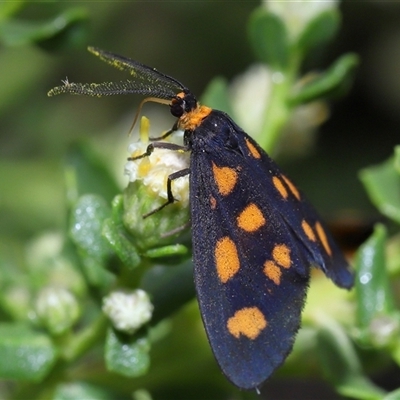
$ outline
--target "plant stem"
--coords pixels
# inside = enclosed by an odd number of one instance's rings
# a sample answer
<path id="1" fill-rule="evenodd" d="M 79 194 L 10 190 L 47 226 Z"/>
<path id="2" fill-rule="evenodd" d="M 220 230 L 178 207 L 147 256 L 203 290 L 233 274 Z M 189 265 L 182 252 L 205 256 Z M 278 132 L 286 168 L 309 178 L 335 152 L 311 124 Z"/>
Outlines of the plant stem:
<path id="1" fill-rule="evenodd" d="M 272 153 L 281 134 L 284 127 L 287 123 L 291 114 L 292 108 L 287 101 L 291 90 L 298 74 L 298 70 L 301 59 L 300 54 L 293 49 L 289 66 L 286 71 L 274 71 L 272 74 L 272 88 L 268 105 L 266 110 L 262 129 L 260 144 L 268 153 Z"/>
<path id="2" fill-rule="evenodd" d="M 104 314 L 101 313 L 96 320 L 92 322 L 89 326 L 79 333 L 74 336 L 64 350 L 62 354 L 62 358 L 67 361 L 73 361 L 77 359 L 89 349 L 92 348 L 94 343 L 100 338 L 104 336 L 107 326 L 108 321 Z"/>

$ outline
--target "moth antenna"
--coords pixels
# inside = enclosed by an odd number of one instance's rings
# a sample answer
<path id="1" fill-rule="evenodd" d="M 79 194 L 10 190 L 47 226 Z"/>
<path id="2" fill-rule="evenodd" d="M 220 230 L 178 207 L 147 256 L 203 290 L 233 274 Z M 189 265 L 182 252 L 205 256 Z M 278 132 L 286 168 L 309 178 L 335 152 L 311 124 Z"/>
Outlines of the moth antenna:
<path id="1" fill-rule="evenodd" d="M 137 110 L 132 124 L 128 132 L 128 135 L 130 135 L 137 121 L 144 103 L 148 102 L 152 102 L 169 105 L 171 103 L 170 100 L 167 100 L 154 97 L 148 97 L 144 99 L 143 99 L 139 105 L 138 109 Z"/>

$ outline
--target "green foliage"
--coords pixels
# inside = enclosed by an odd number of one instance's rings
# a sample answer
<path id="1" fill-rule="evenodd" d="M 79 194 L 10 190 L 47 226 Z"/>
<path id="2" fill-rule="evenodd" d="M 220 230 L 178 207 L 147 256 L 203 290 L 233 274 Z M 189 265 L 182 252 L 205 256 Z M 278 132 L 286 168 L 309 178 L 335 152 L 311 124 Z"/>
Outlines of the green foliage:
<path id="1" fill-rule="evenodd" d="M 334 38 L 338 31 L 340 26 L 340 15 L 338 9 L 330 9 L 315 16 L 307 25 L 297 40 L 297 45 L 300 50 L 305 53 L 312 49 L 322 45 L 323 46 Z"/>
<path id="2" fill-rule="evenodd" d="M 60 14 L 46 21 L 31 21 L 12 18 L 18 10 L 29 2 L 20 1 L 22 2 L 4 3 L 0 9 L 0 20 L 2 20 L 0 27 L 0 42 L 7 46 L 21 46 L 35 44 L 45 48 L 51 48 L 68 47 L 82 42 L 87 35 L 85 23 L 88 17 L 86 10 L 80 7 L 71 8 L 66 10 Z"/>
<path id="3" fill-rule="evenodd" d="M 359 249 L 357 254 L 356 265 L 358 273 L 358 279 L 356 283 L 358 303 L 364 306 L 357 309 L 357 323 L 360 330 L 360 339 L 366 344 L 384 345 L 382 343 L 398 336 L 398 323 L 394 314 L 395 308 L 394 296 L 389 281 L 389 276 L 386 267 L 385 244 L 387 240 L 387 233 L 385 227 L 381 225 L 377 225 L 373 235 Z M 387 336 L 381 336 L 384 332 L 377 329 L 379 325 L 388 324 L 386 328 L 390 326 L 389 323 L 392 319 L 392 330 L 385 332 Z"/>
<path id="4" fill-rule="evenodd" d="M 400 224 L 400 150 L 400 146 L 396 146 L 394 156 L 389 159 L 385 162 L 377 166 L 370 167 L 360 172 L 360 177 L 372 201 L 382 214 Z"/>
<path id="5" fill-rule="evenodd" d="M 116 333 L 112 328 L 108 329 L 105 347 L 105 359 L 108 370 L 115 372 L 127 377 L 137 377 L 147 373 L 150 363 L 149 355 L 150 345 L 149 340 L 147 336 L 141 337 L 125 337 Z"/>
<path id="6" fill-rule="evenodd" d="M 141 182 L 131 183 L 122 193 L 110 169 L 110 159 L 99 156 L 98 148 L 91 143 L 79 141 L 71 145 L 63 161 L 65 192 L 64 206 L 65 229 L 35 237 L 28 243 L 0 244 L 0 310 L 0 378 L 16 384 L 0 395 L 13 398 L 94 399 L 133 398 L 140 400 L 176 398 L 227 398 L 242 399 L 259 398 L 253 393 L 238 393 L 218 372 L 203 333 L 196 308 L 187 306 L 194 297 L 189 232 L 174 229 L 184 227 L 189 217 L 187 209 L 174 205 L 144 220 L 142 215 L 165 201 L 148 194 Z M 313 282 L 320 291 L 315 301 L 310 295 L 310 309 L 304 319 L 305 332 L 312 332 L 314 340 L 300 334 L 292 357 L 283 368 L 283 373 L 301 369 L 303 374 L 310 376 L 315 372 L 307 360 L 309 354 L 315 354 L 323 376 L 341 396 L 358 399 L 400 399 L 399 390 L 387 393 L 372 382 L 365 371 L 385 366 L 390 359 L 400 365 L 400 316 L 391 282 L 400 272 L 400 236 L 397 232 L 400 219 L 400 146 L 388 161 L 361 171 L 361 179 L 372 201 L 379 211 L 393 222 L 390 230 L 378 224 L 373 234 L 359 250 L 355 259 L 357 274 L 356 287 L 349 297 L 344 291 L 329 292 L 329 303 L 344 306 L 342 316 L 321 306 L 327 292 L 319 281 Z M 296 33 L 283 14 L 266 6 L 255 9 L 248 22 L 248 37 L 256 58 L 268 68 L 270 75 L 270 90 L 268 100 L 259 116 L 260 130 L 252 133 L 266 150 L 273 151 L 282 139 L 282 134 L 300 108 L 343 96 L 349 89 L 359 61 L 355 54 L 343 54 L 324 71 L 303 74 L 306 60 L 332 42 L 340 27 L 339 9 L 333 8 L 312 15 Z M 34 23 L 18 16 L 29 2 L 8 2 L 0 5 L 0 41 L 5 46 L 23 46 L 36 45 L 47 50 L 86 45 L 88 12 L 81 8 L 70 8 L 56 16 L 44 17 Z M 132 335 L 118 332 L 102 313 L 102 298 L 119 288 L 126 289 L 142 288 L 150 295 L 154 310 L 152 319 Z M 230 86 L 223 77 L 211 81 L 202 98 L 205 104 L 220 109 L 239 119 Z M 260 101 L 253 90 L 247 111 Z M 49 203 L 57 202 L 49 191 L 42 190 Z M 23 219 L 35 226 L 35 219 L 28 213 Z M 160 238 L 159 232 L 169 233 Z M 24 192 L 30 193 L 31 185 Z"/>
<path id="7" fill-rule="evenodd" d="M 57 359 L 57 348 L 46 334 L 36 332 L 28 326 L 16 323 L 2 323 L 0 326 L 0 353 L 1 357 L 0 366 L 0 373 L 3 379 L 12 379 L 21 381 L 40 382 L 49 374 Z"/>
<path id="8" fill-rule="evenodd" d="M 318 354 L 323 371 L 326 378 L 337 390 L 341 394 L 346 397 L 357 399 L 381 399 L 384 392 L 375 385 L 365 376 L 363 371 L 355 349 L 348 336 L 341 326 L 331 320 L 326 320 L 322 325 L 318 332 L 317 339 L 317 344 Z"/>
<path id="9" fill-rule="evenodd" d="M 249 35 L 250 41 L 258 58 L 275 69 L 279 70 L 287 68 L 289 60 L 289 46 L 286 28 L 283 21 L 277 16 L 269 12 L 264 8 L 258 8 L 253 14 L 249 23 Z"/>
<path id="10" fill-rule="evenodd" d="M 358 64 L 358 57 L 353 54 L 348 54 L 341 57 L 333 63 L 333 65 L 325 72 L 312 77 L 309 81 L 295 91 L 288 100 L 293 105 L 297 105 L 306 103 L 317 100 L 321 98 L 327 98 L 341 95 L 347 91 L 352 80 L 352 77 Z"/>

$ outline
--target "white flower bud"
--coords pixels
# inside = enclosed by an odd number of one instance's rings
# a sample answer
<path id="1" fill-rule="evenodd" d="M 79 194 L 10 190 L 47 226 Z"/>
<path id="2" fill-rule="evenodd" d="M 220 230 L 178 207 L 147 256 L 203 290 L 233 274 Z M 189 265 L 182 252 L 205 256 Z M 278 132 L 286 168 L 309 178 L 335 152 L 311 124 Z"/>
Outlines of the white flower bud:
<path id="1" fill-rule="evenodd" d="M 309 22 L 323 12 L 338 7 L 338 0 L 311 1 L 309 0 L 285 1 L 274 1 L 264 0 L 264 4 L 268 10 L 277 15 L 283 20 L 288 30 L 290 38 L 296 39 L 303 31 Z"/>
<path id="2" fill-rule="evenodd" d="M 113 325 L 117 330 L 132 334 L 151 319 L 153 310 L 153 306 L 147 293 L 140 289 L 130 292 L 122 291 L 115 291 L 111 293 L 103 299 L 103 311 L 111 321 Z"/>
<path id="3" fill-rule="evenodd" d="M 79 317 L 80 313 L 80 308 L 78 302 L 71 292 L 64 288 L 54 287 L 46 287 L 41 290 L 38 295 L 35 304 L 35 310 L 38 318 L 42 325 L 46 327 L 52 334 L 58 335 L 63 333 L 67 330 L 72 327 Z"/>

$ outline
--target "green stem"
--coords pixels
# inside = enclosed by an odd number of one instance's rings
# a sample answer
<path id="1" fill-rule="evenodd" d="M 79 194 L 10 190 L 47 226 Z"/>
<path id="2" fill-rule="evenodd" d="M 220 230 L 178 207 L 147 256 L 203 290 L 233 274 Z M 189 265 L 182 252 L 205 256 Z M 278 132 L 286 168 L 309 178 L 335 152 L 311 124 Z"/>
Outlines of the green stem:
<path id="1" fill-rule="evenodd" d="M 104 314 L 100 314 L 95 321 L 94 321 L 86 328 L 81 332 L 75 335 L 67 345 L 62 354 L 62 358 L 67 361 L 74 361 L 82 355 L 96 343 L 98 339 L 104 336 L 108 323 L 108 321 Z"/>
<path id="2" fill-rule="evenodd" d="M 291 59 L 289 63 L 289 66 L 286 71 L 274 71 L 272 77 L 272 88 L 270 96 L 270 100 L 265 113 L 262 130 L 259 141 L 260 145 L 269 153 L 272 153 L 281 134 L 291 115 L 292 108 L 287 101 L 292 88 L 298 74 L 298 70 L 301 59 L 300 55 L 293 49 L 291 53 Z"/>
<path id="3" fill-rule="evenodd" d="M 54 396 L 54 391 L 60 383 L 66 380 L 66 375 L 71 363 L 83 355 L 87 351 L 92 348 L 97 341 L 104 335 L 107 327 L 107 319 L 102 313 L 85 329 L 76 335 L 68 342 L 67 339 L 62 352 L 61 357 L 45 380 L 39 384 L 33 383 L 24 384 L 20 386 L 14 398 L 17 399 L 26 399 L 34 398 L 40 400 L 51 400 Z"/>

